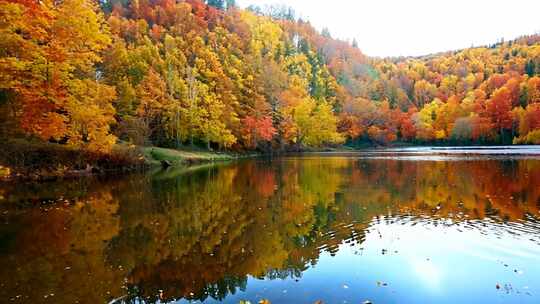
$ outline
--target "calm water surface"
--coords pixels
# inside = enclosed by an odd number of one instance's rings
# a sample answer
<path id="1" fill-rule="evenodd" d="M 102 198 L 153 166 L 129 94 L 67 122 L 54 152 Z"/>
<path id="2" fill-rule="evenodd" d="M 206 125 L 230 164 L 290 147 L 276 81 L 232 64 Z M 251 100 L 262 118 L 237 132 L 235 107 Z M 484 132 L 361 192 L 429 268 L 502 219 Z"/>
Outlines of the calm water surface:
<path id="1" fill-rule="evenodd" d="M 84 179 L 44 184 L 0 184 L 0 303 L 207 303 L 269 300 L 274 303 L 361 303 L 368 300 L 376 303 L 540 303 L 540 157 L 535 147 L 528 147 L 526 153 L 480 153 L 414 150 L 408 149 L 382 153 L 334 155 L 312 155 L 265 160 L 260 159 L 182 171 L 173 170 L 121 177 Z"/>

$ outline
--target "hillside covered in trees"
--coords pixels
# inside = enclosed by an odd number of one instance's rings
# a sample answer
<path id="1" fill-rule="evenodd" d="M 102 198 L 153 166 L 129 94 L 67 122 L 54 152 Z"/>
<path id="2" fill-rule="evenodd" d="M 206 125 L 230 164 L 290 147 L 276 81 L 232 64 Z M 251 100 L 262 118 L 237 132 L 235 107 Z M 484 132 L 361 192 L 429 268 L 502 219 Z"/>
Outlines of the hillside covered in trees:
<path id="1" fill-rule="evenodd" d="M 370 58 L 362 54 L 357 44 L 333 39 L 328 31 L 318 32 L 307 22 L 296 18 L 290 9 L 249 7 L 246 11 L 236 7 L 234 1 L 168 0 L 65 0 L 61 1 L 1 0 L 0 8 L 0 138 L 32 138 L 85 150 L 107 152 L 119 141 L 140 145 L 178 147 L 191 145 L 228 150 L 280 150 L 327 146 L 368 144 L 383 145 L 394 142 L 468 144 L 540 144 L 540 36 L 525 36 L 514 41 L 415 58 Z"/>

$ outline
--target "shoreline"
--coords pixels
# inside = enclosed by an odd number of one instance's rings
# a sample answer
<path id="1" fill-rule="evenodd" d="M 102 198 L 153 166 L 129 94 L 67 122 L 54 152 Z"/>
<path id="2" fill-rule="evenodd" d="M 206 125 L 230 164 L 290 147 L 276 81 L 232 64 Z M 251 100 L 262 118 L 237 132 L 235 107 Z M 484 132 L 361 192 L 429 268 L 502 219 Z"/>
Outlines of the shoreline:
<path id="1" fill-rule="evenodd" d="M 530 145 L 439 145 L 398 144 L 387 146 L 372 146 L 354 147 L 346 146 L 317 149 L 303 149 L 296 151 L 289 151 L 269 153 L 251 152 L 242 153 L 218 152 L 188 147 L 181 149 L 175 149 L 156 147 L 131 147 L 127 149 L 125 145 L 117 145 L 117 151 L 107 156 L 88 158 L 83 151 L 75 151 L 63 148 L 62 152 L 68 151 L 76 156 L 77 162 L 69 163 L 69 157 L 58 163 L 34 164 L 23 166 L 11 164 L 5 161 L 0 162 L 0 182 L 12 182 L 19 181 L 42 182 L 98 176 L 110 176 L 127 174 L 137 172 L 143 172 L 158 168 L 165 170 L 169 168 L 190 168 L 199 166 L 230 162 L 246 159 L 269 156 L 282 156 L 320 154 L 342 154 L 368 152 L 408 153 L 408 149 L 425 149 L 424 154 L 429 152 L 441 155 L 448 154 L 452 155 L 453 150 L 493 149 L 504 150 L 535 148 L 540 148 L 540 146 Z M 22 150 L 21 155 L 35 153 L 45 157 L 55 157 L 54 153 L 59 151 L 57 144 L 53 149 L 47 150 Z M 507 156 L 513 153 L 500 153 Z M 470 154 L 463 152 L 457 154 Z"/>
<path id="2" fill-rule="evenodd" d="M 247 158 L 259 157 L 264 154 L 252 153 L 230 153 L 191 149 L 172 149 L 156 147 L 128 147 L 124 145 L 117 145 L 111 154 L 94 154 L 83 151 L 79 151 L 53 144 L 45 144 L 35 148 L 31 143 L 23 142 L 13 143 L 13 149 L 0 158 L 0 182 L 14 182 L 18 181 L 43 182 L 87 177 L 120 175 L 138 172 L 143 172 L 158 168 L 188 168 L 202 165 L 235 161 Z"/>

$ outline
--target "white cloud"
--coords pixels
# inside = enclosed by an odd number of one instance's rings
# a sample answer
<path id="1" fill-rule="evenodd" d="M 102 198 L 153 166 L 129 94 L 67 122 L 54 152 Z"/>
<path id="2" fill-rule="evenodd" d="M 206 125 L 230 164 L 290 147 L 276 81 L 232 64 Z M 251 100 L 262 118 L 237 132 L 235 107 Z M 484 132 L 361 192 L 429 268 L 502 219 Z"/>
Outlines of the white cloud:
<path id="1" fill-rule="evenodd" d="M 540 20 L 537 15 L 540 10 L 540 0 L 458 0 L 448 1 L 426 0 L 341 0 L 325 1 L 303 0 L 236 0 L 240 6 L 274 4 L 284 4 L 294 8 L 299 16 L 310 21 L 317 29 L 328 28 L 334 37 L 351 40 L 356 38 L 363 52 L 372 56 L 420 55 L 437 52 L 493 43 L 503 38 L 507 40 L 523 35 L 540 32 Z"/>

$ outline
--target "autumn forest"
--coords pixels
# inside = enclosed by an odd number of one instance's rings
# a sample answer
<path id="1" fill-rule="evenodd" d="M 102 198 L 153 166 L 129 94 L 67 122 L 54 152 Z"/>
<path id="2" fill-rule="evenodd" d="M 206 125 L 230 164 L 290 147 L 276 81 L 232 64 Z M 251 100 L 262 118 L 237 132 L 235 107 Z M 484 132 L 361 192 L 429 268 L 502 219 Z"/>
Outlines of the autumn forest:
<path id="1" fill-rule="evenodd" d="M 525 32 L 529 25 L 537 26 L 537 18 L 510 12 L 504 0 L 489 0 L 490 5 L 442 1 L 430 6 L 423 0 L 387 0 L 327 2 L 303 0 L 289 1 L 297 9 L 258 0 L 135 0 L 0 0 L 0 303 L 203 303 L 207 304 L 334 303 L 509 303 L 540 304 L 540 33 Z M 430 19 L 439 17 L 442 4 L 475 14 L 477 24 L 460 15 L 460 24 Z M 464 40 L 489 42 L 503 27 L 510 29 L 490 44 L 458 49 Z M 538 12 L 540 4 L 530 3 L 512 4 L 512 8 Z M 374 45 L 386 54 L 416 54 L 408 57 L 373 57 Z M 444 52 L 417 55 L 431 45 Z M 364 19 L 341 18 L 336 12 L 356 14 Z M 329 21 L 332 30 L 321 25 L 320 16 Z M 343 40 L 349 33 L 358 39 Z"/>
<path id="2" fill-rule="evenodd" d="M 262 151 L 328 147 L 345 144 L 355 147 L 365 144 L 380 146 L 394 143 L 435 144 L 540 144 L 540 36 L 524 36 L 512 41 L 500 41 L 491 45 L 412 58 L 371 58 L 361 52 L 361 42 L 334 40 L 328 30 L 318 31 L 306 21 L 296 17 L 291 9 L 276 7 L 239 9 L 233 1 L 169 0 L 67 0 L 63 1 L 1 0 L 0 8 L 0 138 L 29 138 L 85 150 L 107 152 L 117 143 L 175 148 L 189 146 L 238 151 L 257 150 Z"/>

